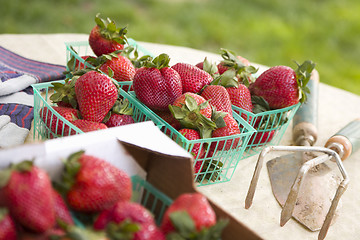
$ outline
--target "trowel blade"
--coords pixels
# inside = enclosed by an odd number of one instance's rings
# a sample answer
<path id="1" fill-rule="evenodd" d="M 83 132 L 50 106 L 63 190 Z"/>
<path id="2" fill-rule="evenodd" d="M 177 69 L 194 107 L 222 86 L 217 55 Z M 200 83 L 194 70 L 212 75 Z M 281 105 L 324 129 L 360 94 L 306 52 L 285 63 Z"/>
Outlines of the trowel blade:
<path id="1" fill-rule="evenodd" d="M 322 163 L 309 171 L 303 179 L 292 215 L 295 219 L 312 231 L 316 231 L 320 229 L 325 220 L 326 215 L 329 209 L 337 188 L 341 180 L 340 176 L 332 169 L 327 166 L 326 164 Z M 293 184 L 303 163 L 308 159 L 312 158 L 311 154 L 300 152 L 295 153 L 282 156 L 273 159 L 267 162 L 267 166 L 272 189 L 273 193 L 279 204 L 283 207 Z M 336 210 L 333 222 L 338 214 Z M 337 210 L 342 206 L 340 201 Z"/>

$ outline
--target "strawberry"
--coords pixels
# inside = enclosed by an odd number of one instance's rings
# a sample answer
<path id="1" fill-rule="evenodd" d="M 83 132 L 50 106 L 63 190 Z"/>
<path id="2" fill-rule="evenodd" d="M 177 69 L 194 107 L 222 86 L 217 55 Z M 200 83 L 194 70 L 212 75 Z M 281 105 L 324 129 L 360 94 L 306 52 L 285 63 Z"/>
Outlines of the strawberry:
<path id="1" fill-rule="evenodd" d="M 7 174 L 7 178 L 4 182 L 4 192 L 6 203 L 11 215 L 15 221 L 21 224 L 25 228 L 40 233 L 52 228 L 55 224 L 55 217 L 54 202 L 51 182 L 47 172 L 35 166 L 32 161 L 23 161 L 3 171 L 2 174 L 11 172 Z"/>
<path id="2" fill-rule="evenodd" d="M 117 50 L 122 50 L 127 40 L 126 37 L 127 29 L 125 28 L 120 29 L 116 27 L 116 23 L 108 18 L 105 20 L 99 17 L 100 14 L 97 14 L 95 18 L 96 25 L 92 29 L 89 35 L 89 44 L 96 56 L 99 56 L 113 52 Z"/>
<path id="3" fill-rule="evenodd" d="M 224 118 L 223 119 L 225 122 L 226 126 L 215 129 L 212 133 L 212 137 L 214 138 L 219 137 L 223 137 L 235 135 L 241 133 L 237 122 L 233 117 L 232 115 L 226 114 Z M 217 146 L 217 150 L 226 150 L 233 149 L 239 147 L 239 144 L 241 144 L 241 138 L 239 137 L 237 138 L 232 138 L 228 140 L 223 140 L 219 141 L 218 145 L 216 146 L 216 142 L 212 143 L 211 148 L 213 149 Z"/>
<path id="4" fill-rule="evenodd" d="M 217 127 L 215 122 L 211 121 L 212 109 L 208 102 L 201 96 L 194 93 L 188 92 L 183 94 L 174 101 L 169 107 L 170 110 L 175 118 L 180 122 L 182 127 L 187 128 L 195 129 L 199 131 L 201 138 L 207 138 L 211 137 L 211 131 Z"/>
<path id="5" fill-rule="evenodd" d="M 15 222 L 9 214 L 7 209 L 5 208 L 0 208 L 0 240 L 16 240 L 17 238 L 17 234 Z"/>
<path id="6" fill-rule="evenodd" d="M 54 202 L 54 207 L 56 220 L 59 221 L 59 220 L 66 224 L 71 225 L 75 224 L 74 223 L 70 212 L 67 205 L 61 195 L 54 189 L 52 189 L 52 191 Z"/>
<path id="7" fill-rule="evenodd" d="M 207 58 L 206 56 L 204 60 L 204 61 L 197 63 L 195 66 L 207 72 L 213 77 L 214 77 L 220 74 L 219 73 L 216 63 L 211 63 Z"/>
<path id="8" fill-rule="evenodd" d="M 114 83 L 111 78 L 104 74 L 100 73 L 96 71 L 89 71 L 77 79 L 75 85 L 75 89 L 76 97 L 79 107 L 79 109 L 83 119 L 95 122 L 101 122 L 109 111 L 112 108 L 118 97 L 118 91 L 117 87 Z"/>
<path id="9" fill-rule="evenodd" d="M 250 139 L 249 142 L 249 144 L 262 146 L 263 145 L 266 143 L 270 142 L 273 138 L 275 134 L 275 130 L 266 130 L 264 131 L 259 131 L 253 134 Z"/>
<path id="10" fill-rule="evenodd" d="M 117 114 L 115 113 L 110 116 L 109 120 L 106 121 L 105 124 L 108 127 L 113 127 L 125 125 L 135 123 L 135 122 L 132 116 L 131 115 Z"/>
<path id="11" fill-rule="evenodd" d="M 123 56 L 119 53 L 118 54 L 114 53 L 114 54 L 107 55 L 107 59 L 99 68 L 99 70 L 109 75 L 110 71 L 111 71 L 111 77 L 118 81 L 132 81 L 134 77 L 135 73 L 135 68 L 131 61 L 127 57 Z M 109 70 L 110 67 L 111 70 Z"/>
<path id="12" fill-rule="evenodd" d="M 197 130 L 184 128 L 179 130 L 179 133 L 183 135 L 186 139 L 191 140 L 197 140 L 202 138 L 200 138 L 200 134 Z M 194 143 L 191 149 L 191 152 L 189 152 L 193 155 L 194 159 L 199 159 L 204 157 L 205 151 L 204 147 L 201 146 L 201 143 Z M 194 167 L 194 172 L 196 173 L 201 172 L 202 162 L 197 160 Z"/>
<path id="13" fill-rule="evenodd" d="M 182 94 L 182 85 L 180 77 L 178 73 L 174 69 L 170 68 L 168 64 L 170 60 L 167 54 L 162 54 L 157 57 L 151 62 L 147 62 L 144 67 L 142 67 L 136 71 L 133 82 L 134 91 L 138 99 L 152 110 L 163 110 L 167 109 L 169 104 L 173 103 L 174 100 Z"/>
<path id="14" fill-rule="evenodd" d="M 121 223 L 126 220 L 129 220 L 134 223 L 145 224 L 155 224 L 154 218 L 152 214 L 145 207 L 138 203 L 129 201 L 119 201 L 109 209 L 103 210 L 105 211 L 100 212 L 94 223 L 94 229 L 99 230 L 105 229 L 107 224 L 111 222 L 117 223 L 117 224 Z"/>
<path id="15" fill-rule="evenodd" d="M 230 99 L 232 104 L 249 112 L 252 112 L 253 106 L 251 99 L 251 97 L 250 90 L 243 84 L 239 84 L 238 87 L 230 87 L 226 88 L 226 89 L 229 94 Z"/>
<path id="16" fill-rule="evenodd" d="M 221 49 L 221 55 L 223 59 L 218 65 L 217 64 L 219 74 L 221 75 L 223 74 L 230 69 L 235 71 L 235 76 L 238 78 L 239 82 L 243 83 L 246 85 L 250 85 L 248 84 L 254 81 L 254 78 L 252 74 L 257 73 L 257 69 L 255 67 L 251 66 L 249 61 L 245 58 L 240 56 L 233 52 L 225 49 Z"/>
<path id="17" fill-rule="evenodd" d="M 165 240 L 165 236 L 156 225 L 152 213 L 148 211 L 145 207 L 140 204 L 135 202 L 125 201 L 121 201 L 116 203 L 112 208 L 102 211 L 95 220 L 93 227 L 97 230 L 107 229 L 107 234 L 111 236 L 115 239 L 149 240 Z M 114 236 L 120 236 L 120 233 L 123 238 L 117 238 Z M 134 227 L 129 228 L 130 224 Z M 129 231 L 130 228 L 133 231 Z M 126 235 L 129 238 L 125 238 Z"/>
<path id="18" fill-rule="evenodd" d="M 194 65 L 186 63 L 178 63 L 170 67 L 175 70 L 180 74 L 182 85 L 182 93 L 190 92 L 195 93 L 199 93 L 202 88 L 206 85 L 210 84 L 211 83 L 213 79 L 211 75 L 207 72 L 199 68 Z"/>
<path id="19" fill-rule="evenodd" d="M 85 67 L 85 64 L 77 59 L 76 58 L 74 71 L 78 71 L 83 69 L 87 67 L 86 65 Z M 94 59 L 95 57 L 87 55 L 83 56 L 80 57 L 86 62 L 87 60 L 88 62 L 90 58 Z"/>
<path id="20" fill-rule="evenodd" d="M 100 123 L 86 120 L 82 119 L 76 119 L 78 120 L 71 121 L 72 124 L 77 127 L 84 132 L 97 131 L 95 130 L 107 129 L 107 127 L 104 123 Z M 65 136 L 69 135 L 69 126 L 66 126 L 65 130 L 64 131 L 64 136 Z M 70 135 L 75 135 L 76 134 L 75 130 L 72 129 Z"/>
<path id="21" fill-rule="evenodd" d="M 45 107 L 41 108 L 39 114 L 42 119 L 48 128 L 50 128 L 52 132 L 58 134 L 58 135 L 62 135 L 62 133 L 66 131 L 67 125 L 59 118 L 45 106 Z M 77 119 L 78 119 L 78 110 L 73 108 L 56 106 L 51 107 L 63 117 L 67 120 L 69 121 L 73 121 Z"/>
<path id="22" fill-rule="evenodd" d="M 306 86 L 310 78 L 312 70 L 314 69 L 315 65 L 312 61 L 305 61 L 302 65 L 297 64 L 298 68 L 295 71 L 291 68 L 287 66 L 278 66 L 272 67 L 263 72 L 256 80 L 256 81 L 249 86 L 251 94 L 262 97 L 267 101 L 271 109 L 278 109 L 287 107 L 299 103 L 299 100 L 302 104 L 306 99 L 306 94 L 309 93 L 309 88 Z"/>
<path id="23" fill-rule="evenodd" d="M 181 126 L 180 122 L 176 119 L 174 117 L 169 109 L 168 109 L 161 111 L 155 110 L 154 112 L 161 118 L 170 125 L 176 130 L 178 130 L 182 127 Z"/>
<path id="24" fill-rule="evenodd" d="M 194 237 L 191 239 L 219 239 L 222 231 L 226 224 L 225 222 L 221 221 L 217 222 L 215 213 L 205 196 L 199 193 L 185 193 L 178 196 L 168 208 L 165 212 L 161 225 L 162 231 L 166 234 L 168 239 L 190 239 L 189 236 Z M 215 228 L 217 224 L 223 225 L 217 229 L 219 231 L 211 231 L 210 228 L 216 229 Z M 206 236 L 209 238 L 197 238 L 194 236 Z M 175 236 L 181 237 L 183 238 L 175 238 Z"/>
<path id="25" fill-rule="evenodd" d="M 131 180 L 127 173 L 115 167 L 108 162 L 100 158 L 85 154 L 83 150 L 70 155 L 65 164 L 65 170 L 63 174 L 64 183 L 63 188 L 66 193 L 66 199 L 70 207 L 75 210 L 83 212 L 97 212 L 112 207 L 117 202 L 121 200 L 127 201 L 130 200 L 132 193 L 132 187 Z"/>
<path id="26" fill-rule="evenodd" d="M 226 88 L 220 85 L 207 85 L 202 90 L 200 95 L 205 99 L 209 101 L 210 105 L 215 107 L 217 111 L 222 111 L 228 113 L 232 116 L 232 108 L 231 106 L 232 102 L 231 102 L 229 94 Z"/>
<path id="27" fill-rule="evenodd" d="M 113 127 L 125 125 L 134 123 L 135 122 L 132 115 L 133 113 L 133 109 L 129 106 L 129 102 L 128 99 L 124 99 L 118 98 L 111 110 L 111 114 L 109 118 L 104 119 L 104 122 L 107 127 Z"/>

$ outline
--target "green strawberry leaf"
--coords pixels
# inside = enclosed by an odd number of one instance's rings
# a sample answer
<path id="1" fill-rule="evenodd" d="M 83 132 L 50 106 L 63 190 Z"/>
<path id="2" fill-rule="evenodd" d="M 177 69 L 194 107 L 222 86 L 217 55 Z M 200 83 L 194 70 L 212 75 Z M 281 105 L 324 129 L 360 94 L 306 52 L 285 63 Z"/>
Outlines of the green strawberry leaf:
<path id="1" fill-rule="evenodd" d="M 315 68 L 315 63 L 314 63 L 310 60 L 305 60 L 301 65 L 299 64 L 295 61 L 295 62 L 298 67 L 295 71 L 297 79 L 297 82 L 299 87 L 299 91 L 300 99 L 299 98 L 300 103 L 302 103 L 306 102 L 307 98 L 307 94 L 311 92 L 307 86 L 307 85 L 311 77 L 311 74 L 312 72 Z"/>
<path id="2" fill-rule="evenodd" d="M 1 170 L 0 171 L 0 188 L 5 187 L 7 184 L 11 176 L 12 170 L 9 168 Z"/>
<path id="3" fill-rule="evenodd" d="M 179 233 L 181 236 L 188 237 L 192 235 L 192 233 L 196 231 L 195 224 L 188 212 L 184 211 L 173 211 L 169 216 L 170 219 L 174 227 Z"/>

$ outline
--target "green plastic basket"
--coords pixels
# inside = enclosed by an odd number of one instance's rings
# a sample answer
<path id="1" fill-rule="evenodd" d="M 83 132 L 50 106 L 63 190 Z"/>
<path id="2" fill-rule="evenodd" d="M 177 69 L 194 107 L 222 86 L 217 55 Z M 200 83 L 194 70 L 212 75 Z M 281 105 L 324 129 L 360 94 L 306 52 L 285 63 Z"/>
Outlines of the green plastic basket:
<path id="1" fill-rule="evenodd" d="M 171 204 L 173 200 L 153 186 L 148 182 L 144 179 L 137 175 L 131 177 L 132 181 L 132 185 L 133 191 L 132 201 L 139 203 L 147 208 L 151 212 L 152 212 L 155 218 L 157 224 L 160 225 L 164 214 L 166 210 Z"/>
<path id="2" fill-rule="evenodd" d="M 256 133 L 254 133 L 251 137 L 245 150 L 242 158 L 247 158 L 251 156 L 255 155 L 262 151 L 265 146 L 272 145 L 276 145 L 280 142 L 289 124 L 293 118 L 301 103 L 299 103 L 285 108 L 274 110 L 268 111 L 256 114 L 252 113 L 233 105 L 232 108 L 237 113 L 244 119 L 253 127 L 256 129 Z"/>
<path id="3" fill-rule="evenodd" d="M 198 172 L 194 171 L 195 182 L 197 186 L 201 186 L 224 182 L 230 181 L 238 163 L 242 158 L 244 151 L 248 144 L 249 139 L 255 131 L 253 127 L 236 113 L 233 110 L 233 115 L 235 119 L 241 127 L 240 130 L 240 134 L 224 137 L 212 138 L 208 139 L 190 140 L 186 138 L 174 128 L 137 99 L 134 92 L 128 92 L 133 101 L 137 101 L 144 106 L 142 107 L 156 116 L 162 123 L 160 130 L 191 154 L 193 148 L 198 145 L 206 151 L 205 156 L 194 156 L 194 161 L 193 165 L 194 169 L 198 166 L 203 170 Z M 229 149 L 226 148 L 230 145 Z"/>
<path id="4" fill-rule="evenodd" d="M 33 84 L 32 87 L 34 91 L 34 132 L 33 136 L 34 140 L 41 140 L 50 139 L 70 135 L 71 132 L 75 131 L 75 134 L 80 134 L 84 132 L 75 126 L 63 117 L 52 108 L 53 105 L 49 99 L 49 98 L 53 92 L 52 85 L 53 82 L 43 83 Z M 136 101 L 129 97 L 128 93 L 120 88 L 119 91 L 121 96 L 129 101 L 129 107 L 133 109 L 133 118 L 135 122 L 153 121 L 156 126 L 163 129 L 163 123 L 159 121 L 157 116 L 143 108 L 143 106 Z M 40 116 L 40 109 L 43 109 L 45 106 L 51 114 L 46 113 L 46 116 L 51 118 L 49 122 L 51 123 L 48 127 Z M 59 133 L 58 128 L 59 124 L 57 123 L 61 120 L 64 123 L 62 129 L 60 129 L 61 135 L 55 134 Z M 52 120 L 55 116 L 57 117 L 56 126 L 51 126 Z M 65 127 L 69 128 L 65 135 Z M 59 81 L 54 82 L 64 82 L 64 80 Z M 51 129 L 55 129 L 55 133 L 51 130 Z M 45 119 L 47 123 L 49 119 Z"/>
<path id="5" fill-rule="evenodd" d="M 68 71 L 70 67 L 75 68 L 75 64 L 84 64 L 89 67 L 93 67 L 88 63 L 85 63 L 85 60 L 80 56 L 95 56 L 90 46 L 89 45 L 88 41 L 79 41 L 75 42 L 65 42 L 66 50 L 66 62 L 68 63 L 67 68 Z M 135 47 L 137 49 L 139 56 L 148 55 L 152 57 L 153 57 L 153 54 L 151 53 L 135 41 L 134 39 L 128 38 L 128 45 Z M 126 86 L 131 86 L 133 82 L 129 81 L 124 81 L 126 82 L 122 82 L 121 87 L 125 87 L 124 90 L 129 91 L 127 90 L 131 90 L 131 88 Z M 76 61 L 73 62 L 73 66 L 69 66 L 69 62 L 72 57 L 75 57 Z M 67 77 L 72 77 L 68 75 Z M 125 47 L 127 46 L 126 44 Z"/>

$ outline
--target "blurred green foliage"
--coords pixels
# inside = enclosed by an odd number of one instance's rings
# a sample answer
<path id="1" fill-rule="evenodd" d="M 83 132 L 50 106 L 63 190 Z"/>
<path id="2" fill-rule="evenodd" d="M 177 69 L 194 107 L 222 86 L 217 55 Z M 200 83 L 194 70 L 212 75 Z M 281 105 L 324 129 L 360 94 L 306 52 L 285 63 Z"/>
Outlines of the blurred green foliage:
<path id="1" fill-rule="evenodd" d="M 285 65 L 296 67 L 293 61 L 302 62 L 307 59 L 314 60 L 322 82 L 347 90 L 360 95 L 360 0 L 305 0 L 301 1 L 267 0 L 115 0 L 10 0 L 0 0 L 0 27 L 1 33 L 89 33 L 94 24 L 94 17 L 99 11 L 102 17 L 109 17 L 115 21 L 119 27 L 128 26 L 128 36 L 136 40 L 186 46 L 217 53 L 222 48 L 230 49 L 254 62 L 270 66 L 279 65 Z"/>

